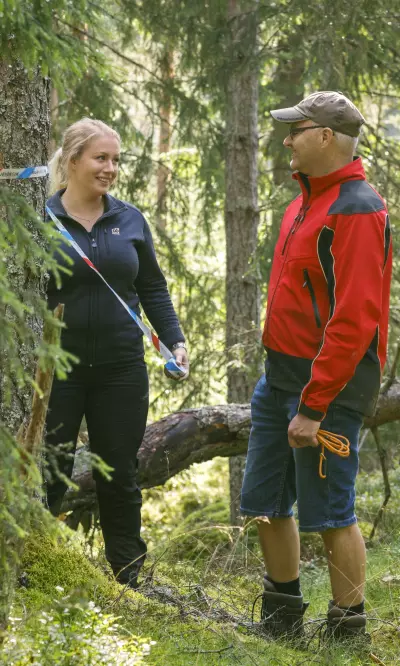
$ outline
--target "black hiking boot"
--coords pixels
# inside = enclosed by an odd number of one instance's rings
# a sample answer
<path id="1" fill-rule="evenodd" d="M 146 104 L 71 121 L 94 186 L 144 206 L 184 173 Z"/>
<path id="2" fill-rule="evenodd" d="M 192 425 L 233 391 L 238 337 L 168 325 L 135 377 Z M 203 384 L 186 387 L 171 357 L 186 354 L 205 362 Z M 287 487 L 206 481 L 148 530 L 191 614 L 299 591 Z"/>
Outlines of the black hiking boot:
<path id="1" fill-rule="evenodd" d="M 327 624 L 324 636 L 324 640 L 353 641 L 359 639 L 360 642 L 365 643 L 370 642 L 370 636 L 366 632 L 366 613 L 356 614 L 346 614 L 345 610 L 335 605 L 333 601 L 330 601 L 327 616 Z"/>
<path id="2" fill-rule="evenodd" d="M 264 577 L 264 591 L 262 595 L 261 623 L 263 631 L 272 638 L 283 638 L 297 642 L 301 642 L 304 636 L 303 616 L 309 604 L 304 602 L 303 595 L 295 596 L 277 592 L 274 584 Z"/>

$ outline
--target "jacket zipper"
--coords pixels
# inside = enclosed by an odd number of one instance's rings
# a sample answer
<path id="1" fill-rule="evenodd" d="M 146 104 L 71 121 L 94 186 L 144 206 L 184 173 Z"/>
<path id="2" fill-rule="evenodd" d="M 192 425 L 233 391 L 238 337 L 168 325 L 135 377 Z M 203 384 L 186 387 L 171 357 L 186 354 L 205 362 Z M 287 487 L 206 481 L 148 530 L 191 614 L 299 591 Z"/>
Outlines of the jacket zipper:
<path id="1" fill-rule="evenodd" d="M 315 292 L 307 269 L 304 269 L 303 272 L 304 279 L 303 288 L 307 287 L 309 291 L 311 298 L 316 324 L 319 329 L 322 325 L 321 323 L 321 319 L 319 310 L 318 305 L 316 299 Z"/>
<path id="2" fill-rule="evenodd" d="M 290 238 L 294 235 L 298 228 L 304 220 L 307 212 L 309 208 L 309 206 L 301 209 L 294 219 L 292 226 L 285 240 L 283 248 L 281 254 L 284 254 Z"/>
<path id="3" fill-rule="evenodd" d="M 92 366 L 94 362 L 95 358 L 95 351 L 96 341 L 94 333 L 95 327 L 92 325 L 94 317 L 95 305 L 96 287 L 93 287 L 93 292 L 91 289 L 90 310 L 90 318 L 91 328 L 93 332 L 93 336 L 91 354 L 90 360 L 91 360 L 90 366 Z M 90 240 L 90 244 L 92 249 L 93 261 L 94 264 L 97 268 L 97 248 L 96 233 L 93 228 L 89 234 Z"/>
<path id="4" fill-rule="evenodd" d="M 111 252 L 110 251 L 108 235 L 108 231 L 107 228 L 104 228 L 104 233 L 106 249 L 107 253 Z"/>
<path id="5" fill-rule="evenodd" d="M 294 219 L 292 226 L 285 240 L 283 248 L 281 254 L 283 256 L 287 247 L 290 238 L 292 238 L 295 233 L 300 225 L 304 221 L 306 214 L 310 207 L 309 204 L 301 209 Z M 276 284 L 273 297 L 270 303 L 267 308 L 266 331 L 268 335 L 269 322 L 271 314 L 272 309 L 272 305 L 281 277 L 283 270 L 284 270 L 285 262 L 283 262 L 280 272 L 280 274 Z"/>

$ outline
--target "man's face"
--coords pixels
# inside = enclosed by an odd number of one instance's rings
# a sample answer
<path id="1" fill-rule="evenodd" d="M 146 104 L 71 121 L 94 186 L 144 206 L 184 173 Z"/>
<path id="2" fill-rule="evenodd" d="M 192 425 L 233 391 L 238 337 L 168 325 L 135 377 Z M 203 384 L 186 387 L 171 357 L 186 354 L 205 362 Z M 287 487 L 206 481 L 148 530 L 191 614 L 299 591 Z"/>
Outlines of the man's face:
<path id="1" fill-rule="evenodd" d="M 283 145 L 292 151 L 290 167 L 293 171 L 299 171 L 308 175 L 312 175 L 316 166 L 320 163 L 322 155 L 322 134 L 325 130 L 310 120 L 306 119 L 290 125 L 290 130 L 287 136 L 284 140 Z M 298 132 L 298 130 L 306 128 L 316 128 L 314 129 L 306 129 L 306 131 Z"/>

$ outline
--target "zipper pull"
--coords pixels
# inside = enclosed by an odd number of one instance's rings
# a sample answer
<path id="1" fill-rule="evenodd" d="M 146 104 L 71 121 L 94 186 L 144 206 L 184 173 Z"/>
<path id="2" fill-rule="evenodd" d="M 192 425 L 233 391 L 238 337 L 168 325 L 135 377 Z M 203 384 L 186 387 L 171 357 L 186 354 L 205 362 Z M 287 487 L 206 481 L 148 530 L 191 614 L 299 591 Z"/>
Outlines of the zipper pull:
<path id="1" fill-rule="evenodd" d="M 95 238 L 93 237 L 91 237 L 91 244 L 93 248 L 97 248 L 97 244 Z"/>

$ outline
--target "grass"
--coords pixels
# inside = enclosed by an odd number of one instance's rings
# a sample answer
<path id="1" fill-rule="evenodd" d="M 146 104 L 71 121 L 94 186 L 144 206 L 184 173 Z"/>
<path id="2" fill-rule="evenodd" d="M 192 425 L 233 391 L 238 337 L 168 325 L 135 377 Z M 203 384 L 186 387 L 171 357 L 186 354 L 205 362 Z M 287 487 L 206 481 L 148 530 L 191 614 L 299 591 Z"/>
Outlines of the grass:
<path id="1" fill-rule="evenodd" d="M 276 666 L 337 665 L 362 666 L 373 663 L 370 651 L 386 666 L 400 664 L 399 618 L 400 614 L 400 520 L 397 514 L 399 470 L 392 470 L 391 479 L 395 493 L 386 511 L 376 539 L 368 549 L 368 578 L 366 598 L 372 644 L 367 651 L 341 646 L 331 648 L 320 646 L 316 637 L 307 651 L 292 649 L 282 642 L 271 642 L 251 633 L 240 624 L 250 621 L 253 602 L 260 592 L 263 569 L 254 529 L 246 531 L 228 528 L 225 461 L 217 460 L 169 481 L 163 489 L 154 489 L 146 493 L 144 509 L 145 535 L 150 547 L 145 571 L 151 579 L 143 589 L 143 594 L 125 590 L 111 580 L 101 552 L 93 562 L 85 556 L 82 537 L 60 525 L 57 537 L 36 533 L 26 546 L 23 565 L 30 586 L 18 588 L 15 610 L 24 619 L 20 626 L 20 639 L 35 631 L 35 618 L 42 609 L 51 606 L 56 587 L 62 587 L 66 593 L 75 590 L 82 598 L 91 599 L 106 612 L 118 616 L 118 629 L 122 637 L 126 632 L 155 641 L 144 663 L 156 666 L 267 665 Z M 304 597 L 311 602 L 306 619 L 324 618 L 329 597 L 329 581 L 325 562 L 321 555 L 319 540 L 309 536 L 304 540 L 301 578 Z M 359 476 L 359 512 L 364 532 L 368 534 L 374 517 L 380 505 L 382 492 L 379 473 Z M 79 666 L 89 666 L 90 661 L 83 661 Z M 66 660 L 59 666 L 71 666 Z M 310 634 L 316 625 L 309 624 Z M 259 601 L 255 611 L 259 616 Z"/>

